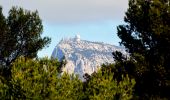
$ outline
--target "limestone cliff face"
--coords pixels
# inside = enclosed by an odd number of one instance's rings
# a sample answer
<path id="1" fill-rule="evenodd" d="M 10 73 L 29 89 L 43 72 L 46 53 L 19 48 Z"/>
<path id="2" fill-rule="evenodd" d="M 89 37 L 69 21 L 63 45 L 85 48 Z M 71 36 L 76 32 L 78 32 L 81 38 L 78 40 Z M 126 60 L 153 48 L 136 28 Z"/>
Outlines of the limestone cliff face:
<path id="1" fill-rule="evenodd" d="M 74 73 L 74 74 L 78 74 L 81 80 L 82 79 L 83 81 L 83 76 L 86 72 L 87 73 L 90 75 L 99 69 L 101 64 L 106 63 L 114 63 L 114 60 L 112 54 L 113 51 L 120 51 L 124 54 L 126 54 L 124 48 L 115 46 L 114 45 L 106 44 L 98 42 L 92 42 L 84 40 L 80 40 L 80 36 L 76 36 L 75 38 L 66 39 L 62 39 L 54 49 L 52 54 L 52 58 L 57 58 L 60 62 L 64 56 L 67 62 L 66 66 L 62 69 L 63 71 L 71 74 Z"/>

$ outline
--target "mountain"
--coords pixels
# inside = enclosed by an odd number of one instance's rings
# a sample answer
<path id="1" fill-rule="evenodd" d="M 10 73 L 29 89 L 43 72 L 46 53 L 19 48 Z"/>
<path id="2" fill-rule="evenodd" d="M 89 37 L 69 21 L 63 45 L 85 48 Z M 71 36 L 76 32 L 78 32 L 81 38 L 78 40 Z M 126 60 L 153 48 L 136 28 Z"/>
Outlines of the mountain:
<path id="1" fill-rule="evenodd" d="M 73 74 L 78 74 L 80 79 L 84 80 L 83 77 L 84 74 L 87 73 L 90 75 L 99 69 L 101 64 L 106 63 L 114 63 L 114 58 L 113 60 L 112 52 L 117 50 L 118 51 L 123 52 L 121 53 L 126 54 L 126 53 L 124 48 L 112 45 L 99 42 L 94 42 L 83 40 L 81 40 L 79 35 L 78 34 L 75 38 L 63 39 L 62 39 L 54 49 L 51 56 L 53 58 L 57 58 L 60 62 L 64 57 L 67 62 L 65 67 L 61 70 L 70 74 L 75 73 Z"/>

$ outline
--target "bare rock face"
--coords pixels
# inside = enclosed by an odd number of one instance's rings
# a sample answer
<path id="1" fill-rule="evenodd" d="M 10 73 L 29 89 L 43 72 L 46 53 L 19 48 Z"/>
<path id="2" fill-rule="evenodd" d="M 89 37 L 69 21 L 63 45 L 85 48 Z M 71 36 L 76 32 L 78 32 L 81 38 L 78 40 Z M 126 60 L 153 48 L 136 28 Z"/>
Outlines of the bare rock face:
<path id="1" fill-rule="evenodd" d="M 92 42 L 84 40 L 80 40 L 80 36 L 78 35 L 74 38 L 66 39 L 62 39 L 54 49 L 52 54 L 51 57 L 53 58 L 57 58 L 60 62 L 64 57 L 67 62 L 66 66 L 61 70 L 64 72 L 66 72 L 70 74 L 75 73 L 73 74 L 78 74 L 80 79 L 83 80 L 84 80 L 83 75 L 86 73 L 90 75 L 99 69 L 101 64 L 106 63 L 114 63 L 114 60 L 112 54 L 113 51 L 119 51 L 123 53 L 123 54 L 127 54 L 126 53 L 124 48 L 108 44 L 106 44 L 98 42 Z"/>

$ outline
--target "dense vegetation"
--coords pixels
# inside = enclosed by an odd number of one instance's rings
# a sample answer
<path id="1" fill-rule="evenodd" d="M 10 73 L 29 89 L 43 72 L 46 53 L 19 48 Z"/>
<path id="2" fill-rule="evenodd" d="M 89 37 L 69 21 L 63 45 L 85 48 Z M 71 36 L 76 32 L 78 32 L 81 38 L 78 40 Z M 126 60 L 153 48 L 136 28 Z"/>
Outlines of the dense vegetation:
<path id="1" fill-rule="evenodd" d="M 26 59 L 23 57 L 19 57 L 12 65 L 12 78 L 9 80 L 5 79 L 4 77 L 0 77 L 0 99 L 38 99 L 43 100 L 41 99 L 62 100 L 72 100 L 93 99 L 99 100 L 102 99 L 116 99 L 127 100 L 132 98 L 133 87 L 135 83 L 135 81 L 127 76 L 125 77 L 122 76 L 123 80 L 120 82 L 118 82 L 113 78 L 114 74 L 109 70 L 105 70 L 108 68 L 98 71 L 100 72 L 96 73 L 92 76 L 90 78 L 87 82 L 83 82 L 79 80 L 77 76 L 73 75 L 69 75 L 65 73 L 58 73 L 60 72 L 56 69 L 61 66 L 61 63 L 56 60 L 50 60 L 46 58 L 33 60 L 34 59 Z M 110 65 L 110 67 L 114 67 L 114 65 Z"/>
<path id="2" fill-rule="evenodd" d="M 5 17 L 2 12 L 2 8 L 0 6 L 0 67 L 8 67 L 8 69 L 6 69 L 5 73 L 0 73 L 2 74 L 6 74 L 7 72 L 8 76 L 10 76 L 11 64 L 13 62 L 20 56 L 24 56 L 28 58 L 33 58 L 37 56 L 38 49 L 39 50 L 40 50 L 45 46 L 50 43 L 50 38 L 46 37 L 41 38 L 42 30 L 43 32 L 43 27 L 42 22 L 39 16 L 37 11 L 33 12 L 27 11 L 29 10 L 24 10 L 21 8 L 13 7 L 9 12 L 9 16 Z"/>
<path id="3" fill-rule="evenodd" d="M 120 53 L 116 52 L 113 53 L 114 57 L 116 58 L 117 62 L 116 66 L 119 71 L 117 75 L 120 76 L 119 74 L 128 74 L 130 78 L 135 78 L 136 83 L 135 88 L 135 95 L 139 96 L 139 98 L 144 99 L 166 99 L 170 99 L 169 92 L 168 92 L 170 88 L 170 60 L 169 62 L 170 56 L 170 21 L 170 1 L 168 0 L 129 0 L 129 7 L 127 10 L 124 20 L 126 24 L 118 26 L 118 33 L 117 33 L 121 40 L 120 44 L 124 46 L 129 54 L 131 56 L 127 58 L 122 56 Z"/>
<path id="4" fill-rule="evenodd" d="M 151 99 L 170 99 L 169 93 L 170 85 L 170 71 L 169 66 L 170 52 L 170 4 L 169 0 L 129 0 L 129 7 L 124 17 L 125 25 L 119 25 L 117 33 L 121 40 L 120 44 L 124 46 L 129 54 L 127 57 L 118 52 L 112 52 L 116 62 L 115 64 L 102 65 L 101 69 L 90 76 L 86 73 L 84 77 L 87 81 L 84 82 L 80 81 L 76 75 L 70 75 L 61 71 L 62 67 L 64 67 L 65 62 L 58 62 L 57 60 L 45 58 L 42 59 L 36 58 L 37 51 L 41 49 L 49 43 L 50 39 L 47 37 L 41 39 L 42 28 L 42 24 L 37 12 L 33 12 L 26 11 L 21 8 L 12 8 L 9 13 L 9 17 L 5 18 L 2 13 L 2 9 L 0 7 L 0 99 L 37 99 L 76 100 L 85 100 L 94 99 L 98 100 L 105 99 L 123 100 L 136 99 L 146 100 Z"/>

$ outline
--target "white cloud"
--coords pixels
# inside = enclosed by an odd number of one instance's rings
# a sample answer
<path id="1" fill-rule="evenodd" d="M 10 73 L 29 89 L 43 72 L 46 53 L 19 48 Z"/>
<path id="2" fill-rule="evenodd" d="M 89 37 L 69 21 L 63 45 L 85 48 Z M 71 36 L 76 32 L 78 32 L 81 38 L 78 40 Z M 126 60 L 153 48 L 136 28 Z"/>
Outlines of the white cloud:
<path id="1" fill-rule="evenodd" d="M 86 22 L 100 22 L 108 20 L 113 20 L 111 21 L 118 20 L 122 20 L 123 17 L 128 5 L 128 0 L 0 0 L 0 4 L 3 8 L 4 12 L 7 13 L 12 6 L 20 6 L 26 9 L 33 10 L 38 10 L 39 13 L 43 21 L 50 23 L 63 24 L 70 24 Z"/>

